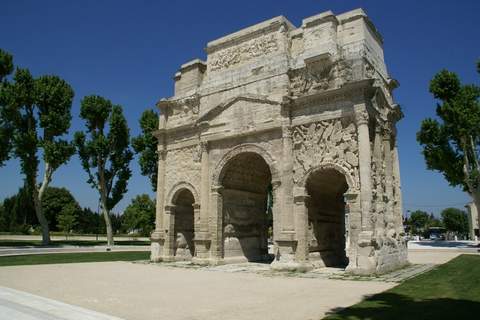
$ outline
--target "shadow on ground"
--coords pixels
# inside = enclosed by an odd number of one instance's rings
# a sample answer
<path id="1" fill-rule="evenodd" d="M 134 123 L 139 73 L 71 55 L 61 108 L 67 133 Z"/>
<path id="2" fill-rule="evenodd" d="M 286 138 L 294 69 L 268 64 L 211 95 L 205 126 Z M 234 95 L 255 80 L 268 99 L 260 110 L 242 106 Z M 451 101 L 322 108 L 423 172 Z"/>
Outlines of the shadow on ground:
<path id="1" fill-rule="evenodd" d="M 340 308 L 331 310 L 325 319 L 331 320 L 336 319 L 354 320 L 359 319 L 379 320 L 412 319 L 431 319 L 435 320 L 444 319 L 454 320 L 461 319 L 471 319 L 480 313 L 480 302 L 446 298 L 426 299 L 424 300 L 412 299 L 406 296 L 394 293 L 386 292 L 370 297 L 360 304 L 346 309 Z"/>

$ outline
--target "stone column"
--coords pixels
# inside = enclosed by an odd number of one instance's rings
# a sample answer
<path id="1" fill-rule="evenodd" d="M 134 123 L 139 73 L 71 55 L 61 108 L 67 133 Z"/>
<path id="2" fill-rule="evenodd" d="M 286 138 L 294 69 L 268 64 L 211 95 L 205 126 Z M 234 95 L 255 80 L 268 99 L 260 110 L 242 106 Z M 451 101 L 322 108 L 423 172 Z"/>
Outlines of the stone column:
<path id="1" fill-rule="evenodd" d="M 198 264 L 208 264 L 210 242 L 209 237 L 208 231 L 202 230 L 201 219 L 200 217 L 202 213 L 202 208 L 200 204 L 193 204 L 195 225 L 194 226 L 194 238 L 195 250 L 194 257 L 192 257 L 192 262 Z M 208 227 L 208 221 L 207 223 Z"/>
<path id="2" fill-rule="evenodd" d="M 359 201 L 359 193 L 345 193 L 344 197 L 346 204 L 346 214 L 345 225 L 347 234 L 346 241 L 346 251 L 349 262 L 348 269 L 356 269 L 357 266 L 356 255 L 357 250 L 356 245 L 356 238 L 357 240 L 361 231 L 361 220 L 362 214 L 361 209 L 361 205 Z"/>
<path id="3" fill-rule="evenodd" d="M 166 205 L 164 211 L 165 211 L 164 218 L 164 232 L 165 236 L 164 249 L 163 261 L 174 261 L 175 257 L 176 236 L 175 235 L 175 207 L 170 205 Z"/>
<path id="4" fill-rule="evenodd" d="M 223 186 L 213 186 L 211 190 L 210 199 L 210 212 L 211 216 L 210 223 L 211 236 L 210 259 L 210 264 L 220 264 L 223 259 L 223 199 L 222 194 Z"/>
<path id="5" fill-rule="evenodd" d="M 393 163 L 392 159 L 391 138 L 392 137 L 390 128 L 385 128 L 383 135 L 384 160 L 385 168 L 385 187 L 386 209 L 385 215 L 387 235 L 390 236 L 394 236 L 395 230 L 394 222 L 393 203 L 394 205 L 393 196 Z"/>
<path id="6" fill-rule="evenodd" d="M 293 151 L 292 132 L 290 127 L 284 127 L 282 132 L 283 154 L 283 165 L 281 178 L 282 192 L 282 199 L 278 199 L 282 201 L 280 218 L 281 226 L 281 233 L 294 233 L 293 204 L 293 161 Z"/>
<path id="7" fill-rule="evenodd" d="M 200 202 L 199 231 L 208 232 L 208 212 L 209 192 L 210 188 L 209 179 L 209 157 L 208 142 L 200 141 L 201 155 L 201 187 Z"/>
<path id="8" fill-rule="evenodd" d="M 374 147 L 373 158 L 373 166 L 374 170 L 372 173 L 374 176 L 374 180 L 375 182 L 372 186 L 373 190 L 374 206 L 372 215 L 374 214 L 373 224 L 375 233 L 377 235 L 381 235 L 383 236 L 385 220 L 384 213 L 385 209 L 383 195 L 383 156 L 382 149 L 383 141 L 381 133 L 381 128 L 377 122 L 375 129 Z"/>
<path id="9" fill-rule="evenodd" d="M 295 256 L 297 262 L 306 264 L 309 258 L 309 244 L 308 217 L 308 208 L 310 204 L 310 196 L 306 194 L 301 194 L 294 197 L 295 228 L 297 243 L 296 254 L 296 258 Z"/>
<path id="10" fill-rule="evenodd" d="M 371 210 L 372 194 L 371 171 L 371 150 L 369 132 L 369 116 L 365 104 L 359 104 L 354 107 L 358 136 L 359 158 L 360 189 L 361 197 L 362 219 L 362 231 L 367 231 L 371 232 L 371 225 L 370 220 Z"/>
<path id="11" fill-rule="evenodd" d="M 355 252 L 355 257 L 348 257 L 355 260 L 353 264 L 349 264 L 348 269 L 350 272 L 362 274 L 369 274 L 375 271 L 376 265 L 376 261 L 374 256 L 373 235 L 373 229 L 371 221 L 372 184 L 371 177 L 371 150 L 369 130 L 369 116 L 365 104 L 359 104 L 354 107 L 358 135 L 359 157 L 360 189 L 361 215 L 361 231 L 356 239 L 352 235 L 351 240 L 356 241 Z"/>
<path id="12" fill-rule="evenodd" d="M 157 152 L 159 157 L 158 162 L 157 181 L 156 204 L 155 229 L 151 236 L 151 260 L 154 262 L 159 262 L 163 256 L 164 238 L 165 234 L 163 229 L 164 204 L 165 182 L 165 163 L 167 152 L 163 147 L 164 146 L 160 146 Z"/>
<path id="13" fill-rule="evenodd" d="M 399 161 L 398 148 L 395 140 L 393 151 L 393 173 L 395 181 L 394 187 L 395 199 L 394 210 L 394 214 L 397 220 L 396 225 L 397 234 L 404 234 L 403 223 L 403 209 L 402 196 L 401 185 L 400 170 Z"/>

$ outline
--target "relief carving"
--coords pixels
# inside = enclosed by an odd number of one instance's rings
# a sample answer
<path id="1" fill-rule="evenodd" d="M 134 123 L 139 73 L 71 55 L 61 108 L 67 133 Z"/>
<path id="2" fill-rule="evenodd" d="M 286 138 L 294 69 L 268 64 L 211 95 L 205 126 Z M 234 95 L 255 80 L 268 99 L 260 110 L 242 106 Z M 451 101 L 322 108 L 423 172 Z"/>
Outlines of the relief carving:
<path id="1" fill-rule="evenodd" d="M 197 153 L 196 146 L 183 147 L 185 148 L 169 150 L 166 159 L 166 164 L 167 168 L 183 168 L 180 170 L 166 170 L 166 190 L 170 190 L 174 185 L 180 182 L 187 182 L 195 186 L 200 185 L 200 163 L 192 161 Z"/>
<path id="2" fill-rule="evenodd" d="M 232 47 L 213 54 L 212 60 L 209 64 L 210 71 L 214 71 L 224 69 L 259 56 L 265 55 L 278 50 L 278 45 L 277 40 L 274 34 L 269 35 L 271 36 L 266 36 L 248 41 L 241 45 Z"/>
<path id="3" fill-rule="evenodd" d="M 293 136 L 294 158 L 294 181 L 298 182 L 308 170 L 323 163 L 335 163 L 347 170 L 357 183 L 358 171 L 358 148 L 355 124 L 351 123 L 345 126 L 340 119 L 335 120 L 323 121 L 306 125 L 302 125 L 294 127 Z"/>
<path id="4" fill-rule="evenodd" d="M 338 59 L 332 63 L 328 61 L 321 61 L 308 65 L 304 68 L 289 71 L 289 75 L 291 86 L 291 95 L 298 96 L 315 92 L 319 92 L 340 87 L 345 83 L 352 80 L 352 67 L 350 62 L 342 58 L 343 59 Z"/>

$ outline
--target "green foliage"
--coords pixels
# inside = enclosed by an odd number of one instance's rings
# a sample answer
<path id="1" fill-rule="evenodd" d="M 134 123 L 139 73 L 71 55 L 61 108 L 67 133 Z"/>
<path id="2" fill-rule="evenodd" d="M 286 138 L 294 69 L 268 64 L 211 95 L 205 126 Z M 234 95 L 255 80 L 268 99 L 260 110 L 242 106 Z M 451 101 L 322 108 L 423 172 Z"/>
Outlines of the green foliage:
<path id="1" fill-rule="evenodd" d="M 449 231 L 454 232 L 461 235 L 465 235 L 468 234 L 468 218 L 466 213 L 462 210 L 455 208 L 447 208 L 442 211 L 441 214 L 444 226 Z"/>
<path id="2" fill-rule="evenodd" d="M 7 76 L 13 71 L 13 60 L 12 56 L 8 53 L 0 49 L 0 168 L 10 157 L 10 152 L 12 147 L 11 142 L 13 134 L 13 127 L 6 120 L 7 115 L 6 104 L 6 90 L 3 88 L 9 84 L 3 79 Z"/>
<path id="3" fill-rule="evenodd" d="M 59 215 L 58 216 L 58 228 L 64 232 L 66 236 L 73 228 L 77 223 L 77 219 L 78 207 L 74 204 L 70 203 L 63 207 Z"/>
<path id="4" fill-rule="evenodd" d="M 68 133 L 71 122 L 71 106 L 74 94 L 72 88 L 63 80 L 55 76 L 44 76 L 37 79 L 33 78 L 28 70 L 17 68 L 13 82 L 4 87 L 3 99 L 6 105 L 3 120 L 14 129 L 13 142 L 14 155 L 20 159 L 22 172 L 26 177 L 27 185 L 31 188 L 36 188 L 36 178 L 38 171 L 39 160 L 37 155 L 39 147 L 43 149 L 43 160 L 49 164 L 52 173 L 62 164 L 66 162 L 74 152 L 73 145 L 60 137 Z"/>
<path id="5" fill-rule="evenodd" d="M 479 185 L 480 179 L 478 163 L 479 156 L 478 149 L 480 142 L 480 128 L 479 124 L 480 118 L 480 87 L 473 85 L 462 85 L 457 75 L 446 70 L 442 70 L 432 80 L 430 84 L 430 91 L 436 99 L 440 100 L 436 112 L 440 121 L 433 119 L 426 119 L 422 122 L 420 130 L 417 134 L 417 140 L 423 147 L 423 152 L 428 169 L 442 172 L 447 181 L 454 186 L 461 186 L 472 194 Z"/>
<path id="6" fill-rule="evenodd" d="M 46 264 L 73 263 L 94 262 L 117 261 L 124 261 L 147 260 L 149 259 L 150 251 L 126 251 L 118 252 L 112 251 L 114 252 L 99 252 L 77 253 L 58 253 L 40 254 L 28 255 L 6 256 L 0 257 L 0 267 L 3 266 L 29 265 Z"/>
<path id="7" fill-rule="evenodd" d="M 445 264 L 441 265 L 404 282 L 387 291 L 368 297 L 363 301 L 347 308 L 338 308 L 335 313 L 327 316 L 324 320 L 352 320 L 369 319 L 374 320 L 387 319 L 391 320 L 410 319 L 470 319 L 475 312 L 480 309 L 480 279 L 478 275 L 480 271 L 480 255 L 462 255 Z"/>
<path id="8" fill-rule="evenodd" d="M 101 215 L 93 211 L 89 208 L 85 208 L 78 212 L 77 220 L 77 224 L 75 227 L 75 231 L 79 233 L 86 234 L 94 234 L 105 233 L 104 223 L 102 225 L 102 219 Z"/>
<path id="9" fill-rule="evenodd" d="M 25 187 L 21 187 L 15 195 L 5 198 L 3 202 L 3 214 L 0 220 L 4 221 L 0 225 L 0 231 L 13 232 L 27 233 L 31 226 L 39 225 L 36 216 L 31 195 Z"/>
<path id="10" fill-rule="evenodd" d="M 48 187 L 45 192 L 43 196 L 42 203 L 43 212 L 49 223 L 50 229 L 54 231 L 57 230 L 60 221 L 58 220 L 61 213 L 64 208 L 69 207 L 75 208 L 75 214 L 78 216 L 81 209 L 78 203 L 71 193 L 66 188 Z"/>
<path id="11" fill-rule="evenodd" d="M 2 81 L 4 77 L 8 76 L 13 70 L 13 59 L 12 55 L 5 51 L 1 49 L 0 50 L 0 82 Z"/>
<path id="12" fill-rule="evenodd" d="M 123 115 L 121 106 L 113 105 L 110 101 L 99 96 L 88 96 L 81 100 L 81 118 L 85 120 L 86 124 L 86 132 L 76 132 L 74 140 L 81 160 L 82 166 L 88 175 L 88 183 L 99 191 L 100 195 L 105 192 L 107 210 L 110 210 L 120 201 L 127 190 L 127 182 L 131 175 L 129 164 L 133 156 L 129 146 L 129 130 L 126 120 Z"/>
<path id="13" fill-rule="evenodd" d="M 142 235 L 149 236 L 155 226 L 155 203 L 147 194 L 142 194 L 134 198 L 129 206 L 125 210 L 123 214 L 123 227 L 127 232 L 134 231 L 134 232 L 138 231 Z"/>
<path id="14" fill-rule="evenodd" d="M 413 234 L 418 234 L 423 233 L 426 229 L 427 228 L 430 217 L 428 213 L 420 210 L 418 210 L 411 213 L 407 223 L 410 225 L 411 230 Z"/>
<path id="15" fill-rule="evenodd" d="M 136 153 L 140 154 L 139 163 L 142 175 L 147 176 L 150 180 L 153 191 L 156 191 L 158 159 L 157 148 L 158 141 L 153 134 L 154 131 L 158 129 L 159 122 L 157 113 L 152 110 L 145 110 L 142 114 L 139 122 L 142 132 L 140 135 L 132 139 L 132 146 Z"/>

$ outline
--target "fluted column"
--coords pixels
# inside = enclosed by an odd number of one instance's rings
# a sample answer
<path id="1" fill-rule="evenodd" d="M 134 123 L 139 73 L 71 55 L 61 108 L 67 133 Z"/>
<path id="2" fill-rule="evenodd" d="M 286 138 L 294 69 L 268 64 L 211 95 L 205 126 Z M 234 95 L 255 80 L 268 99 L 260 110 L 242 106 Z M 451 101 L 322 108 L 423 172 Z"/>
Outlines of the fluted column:
<path id="1" fill-rule="evenodd" d="M 165 190 L 165 163 L 167 151 L 163 149 L 157 151 L 159 157 L 158 160 L 157 183 L 156 202 L 156 212 L 155 231 L 163 231 L 163 222 Z"/>
<path id="2" fill-rule="evenodd" d="M 294 199 L 295 229 L 297 241 L 296 260 L 298 262 L 305 262 L 308 260 L 309 252 L 308 225 L 308 209 L 310 202 L 310 196 L 306 194 L 296 195 Z"/>
<path id="3" fill-rule="evenodd" d="M 210 209 L 211 217 L 210 221 L 211 235 L 210 260 L 211 264 L 216 264 L 220 263 L 223 258 L 223 199 L 222 194 L 223 186 L 213 186 L 211 190 L 210 199 Z"/>
<path id="4" fill-rule="evenodd" d="M 150 257 L 153 262 L 159 262 L 162 258 L 164 254 L 164 237 L 165 237 L 163 225 L 164 207 L 165 179 L 165 170 L 166 150 L 159 146 L 159 148 L 157 152 L 159 156 L 158 162 L 157 181 L 156 204 L 155 225 L 155 229 L 151 236 L 151 255 Z"/>
<path id="5" fill-rule="evenodd" d="M 365 104 L 360 104 L 355 106 L 355 117 L 357 128 L 358 137 L 359 157 L 360 188 L 361 197 L 362 219 L 362 231 L 371 231 L 370 215 L 371 215 L 372 190 L 371 173 L 371 150 L 369 132 L 369 116 Z"/>
<path id="6" fill-rule="evenodd" d="M 200 206 L 199 227 L 199 231 L 204 232 L 208 232 L 208 224 L 209 192 L 210 188 L 209 177 L 209 157 L 208 142 L 200 142 L 201 154 L 201 185 Z"/>
<path id="7" fill-rule="evenodd" d="M 374 177 L 375 184 L 374 182 L 372 186 L 373 190 L 374 206 L 372 216 L 374 213 L 373 220 L 373 226 L 377 235 L 383 235 L 385 225 L 385 221 L 384 212 L 385 208 L 383 196 L 383 155 L 382 151 L 383 139 L 381 133 L 381 128 L 378 123 L 375 128 L 375 132 L 373 158 L 373 166 L 374 170 L 372 173 Z"/>
<path id="8" fill-rule="evenodd" d="M 395 180 L 394 188 L 395 198 L 394 210 L 394 214 L 397 220 L 396 224 L 397 234 L 404 234 L 403 223 L 403 208 L 400 172 L 399 159 L 397 143 L 395 142 L 393 150 L 393 172 Z"/>
<path id="9" fill-rule="evenodd" d="M 278 201 L 282 201 L 281 210 L 281 233 L 294 233 L 293 200 L 293 153 L 292 132 L 290 127 L 284 127 L 282 132 L 283 154 L 283 165 L 281 178 L 282 192 L 282 198 Z"/>
<path id="10" fill-rule="evenodd" d="M 175 254 L 176 239 L 175 232 L 175 206 L 166 205 L 164 210 L 165 214 L 164 215 L 165 240 L 164 245 L 164 252 L 163 261 L 173 261 Z"/>
<path id="11" fill-rule="evenodd" d="M 386 210 L 385 214 L 386 222 L 387 234 L 392 235 L 393 232 L 395 232 L 394 220 L 393 207 L 393 164 L 392 160 L 391 137 L 391 132 L 390 128 L 384 128 L 383 139 L 384 158 L 385 172 L 385 188 L 386 206 Z"/>

